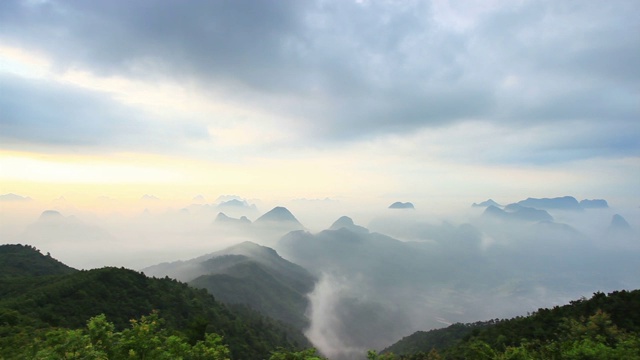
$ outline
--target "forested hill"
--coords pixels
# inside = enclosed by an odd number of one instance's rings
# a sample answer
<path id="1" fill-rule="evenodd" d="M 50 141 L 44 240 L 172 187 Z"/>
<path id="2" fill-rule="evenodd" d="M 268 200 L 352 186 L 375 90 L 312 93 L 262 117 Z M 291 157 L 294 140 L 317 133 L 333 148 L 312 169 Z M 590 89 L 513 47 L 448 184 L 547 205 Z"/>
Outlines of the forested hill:
<path id="1" fill-rule="evenodd" d="M 20 283 L 9 277 L 0 277 L 0 286 L 3 290 L 0 296 L 0 358 L 21 358 L 17 355 L 22 348 L 26 348 L 46 331 L 56 327 L 71 329 L 83 328 L 91 317 L 102 314 L 119 329 L 130 327 L 130 321 L 157 310 L 169 330 L 185 337 L 192 343 L 203 339 L 206 333 L 216 333 L 222 336 L 234 359 L 253 359 L 266 358 L 275 348 L 298 349 L 310 346 L 305 337 L 297 330 L 245 308 L 227 306 L 217 301 L 204 290 L 199 290 L 177 281 L 167 278 L 162 279 L 150 278 L 141 273 L 122 268 L 104 268 L 85 271 L 74 271 L 69 274 L 51 275 L 44 277 L 47 281 L 42 281 L 43 276 L 20 276 Z M 27 266 L 19 262 L 9 264 L 10 268 Z M 21 251 L 38 253 L 35 248 L 25 247 Z M 22 257 L 28 259 L 38 258 L 36 254 Z M 4 268 L 0 266 L 0 273 L 4 273 Z"/>
<path id="2" fill-rule="evenodd" d="M 567 357 L 563 351 L 578 354 L 585 352 L 592 352 L 597 355 L 594 359 L 607 355 L 620 356 L 640 356 L 640 289 L 631 291 L 618 291 L 607 294 L 596 292 L 592 298 L 573 301 L 569 304 L 548 309 L 540 309 L 531 315 L 507 320 L 494 320 L 469 324 L 455 324 L 445 328 L 425 332 L 420 331 L 404 338 L 382 352 L 398 355 L 403 359 L 426 359 L 428 353 L 435 349 L 443 359 L 464 359 L 484 354 L 486 359 L 507 358 L 509 354 L 527 354 L 527 359 L 550 358 L 583 358 L 581 357 Z"/>
<path id="3" fill-rule="evenodd" d="M 78 271 L 47 255 L 43 255 L 36 248 L 26 245 L 14 244 L 8 245 L 0 245 L 0 277 L 38 276 L 68 274 Z"/>

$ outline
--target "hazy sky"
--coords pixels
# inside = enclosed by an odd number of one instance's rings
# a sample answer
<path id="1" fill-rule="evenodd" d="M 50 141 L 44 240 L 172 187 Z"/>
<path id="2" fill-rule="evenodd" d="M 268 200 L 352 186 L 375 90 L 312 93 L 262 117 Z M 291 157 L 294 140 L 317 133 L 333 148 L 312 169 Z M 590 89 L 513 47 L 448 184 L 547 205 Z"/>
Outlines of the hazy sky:
<path id="1" fill-rule="evenodd" d="M 512 1 L 359 1 L 337 0 L 303 1 L 107 1 L 5 0 L 0 2 L 0 193 L 15 193 L 49 201 L 60 196 L 87 201 L 103 196 L 137 200 L 147 192 L 164 199 L 189 199 L 201 193 L 211 200 L 222 193 L 273 200 L 297 198 L 374 199 L 413 201 L 436 198 L 460 201 L 572 195 L 581 198 L 603 198 L 637 207 L 640 201 L 640 1 Z"/>

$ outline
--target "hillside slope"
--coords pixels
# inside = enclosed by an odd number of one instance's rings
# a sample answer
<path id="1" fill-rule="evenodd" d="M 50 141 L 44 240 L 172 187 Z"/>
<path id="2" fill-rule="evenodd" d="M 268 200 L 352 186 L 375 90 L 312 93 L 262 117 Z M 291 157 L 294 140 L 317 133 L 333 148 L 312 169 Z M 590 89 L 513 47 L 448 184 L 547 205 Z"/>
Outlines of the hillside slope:
<path id="1" fill-rule="evenodd" d="M 632 341 L 640 340 L 640 290 L 633 291 L 617 291 L 607 294 L 595 293 L 592 298 L 573 301 L 569 304 L 548 309 L 540 309 L 527 317 L 518 317 L 506 320 L 493 320 L 468 324 L 454 324 L 446 328 L 427 331 L 419 331 L 395 343 L 382 351 L 384 353 L 392 353 L 409 359 L 418 354 L 426 354 L 435 349 L 446 359 L 464 359 L 471 349 L 479 344 L 487 345 L 496 354 L 509 349 L 525 348 L 530 344 L 543 345 L 561 341 L 581 331 L 581 325 L 590 335 L 599 336 L 608 333 L 612 336 L 627 340 L 623 334 L 630 334 Z M 610 347 L 619 340 L 612 338 L 607 340 Z"/>
<path id="2" fill-rule="evenodd" d="M 84 327 L 88 319 L 103 313 L 119 329 L 127 328 L 130 319 L 136 319 L 157 309 L 169 328 L 184 334 L 192 341 L 202 339 L 205 333 L 213 332 L 223 336 L 231 351 L 232 357 L 236 359 L 256 359 L 265 357 L 276 348 L 298 349 L 310 345 L 300 332 L 246 308 L 224 306 L 205 291 L 196 289 L 175 280 L 150 278 L 141 273 L 122 268 L 102 268 L 63 275 L 47 276 L 47 281 L 39 281 L 37 276 L 20 278 L 30 284 L 21 293 L 14 292 L 0 296 L 0 347 L 4 353 L 0 357 L 11 358 L 6 353 L 23 343 L 34 339 L 39 329 L 58 327 L 74 329 Z M 0 289 L 12 279 L 0 279 Z"/>

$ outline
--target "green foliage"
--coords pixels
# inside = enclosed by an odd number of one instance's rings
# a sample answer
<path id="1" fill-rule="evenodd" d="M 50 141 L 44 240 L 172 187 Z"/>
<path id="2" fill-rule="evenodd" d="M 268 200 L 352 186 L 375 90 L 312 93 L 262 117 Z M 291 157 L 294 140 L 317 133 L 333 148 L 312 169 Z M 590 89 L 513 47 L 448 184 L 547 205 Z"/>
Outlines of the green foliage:
<path id="1" fill-rule="evenodd" d="M 401 355 L 406 355 L 422 353 L 426 354 L 435 349 L 441 349 L 453 346 L 458 343 L 466 336 L 471 334 L 473 330 L 477 330 L 495 323 L 494 320 L 490 322 L 479 322 L 471 324 L 463 324 L 459 323 L 453 324 L 445 328 L 426 331 L 419 331 L 411 335 L 406 337 L 382 351 L 386 353 L 389 352 Z"/>
<path id="2" fill-rule="evenodd" d="M 303 289 L 308 292 L 313 286 L 313 281 L 305 278 L 297 279 L 279 269 L 274 269 L 241 256 L 229 255 L 212 259 L 204 264 L 210 266 L 218 261 L 223 262 L 233 258 L 235 262 L 221 269 L 215 269 L 221 272 L 202 275 L 188 283 L 192 286 L 206 289 L 217 299 L 225 303 L 236 304 L 244 304 L 266 315 L 289 324 L 299 329 L 304 329 L 309 325 L 305 313 L 308 306 L 308 300 L 305 293 L 297 288 L 303 280 L 309 282 Z"/>
<path id="3" fill-rule="evenodd" d="M 28 276 L 38 276 L 66 274 L 78 271 L 62 263 L 48 255 L 41 254 L 39 250 L 32 246 L 16 244 L 9 244 L 7 245 L 0 245 L 0 277 L 4 278 Z"/>
<path id="4" fill-rule="evenodd" d="M 565 306 L 539 310 L 530 316 L 498 321 L 470 324 L 456 324 L 445 329 L 416 333 L 385 350 L 397 349 L 406 351 L 397 358 L 406 360 L 441 359 L 543 360 L 550 359 L 588 360 L 593 359 L 640 359 L 640 290 L 614 292 L 609 294 L 597 293 L 590 299 L 582 299 Z M 448 346 L 440 347 L 436 352 L 434 344 L 442 344 L 441 340 L 445 334 L 454 335 Z M 425 352 L 430 348 L 433 353 Z"/>
<path id="5" fill-rule="evenodd" d="M 275 321 L 245 307 L 226 306 L 217 301 L 204 290 L 195 289 L 175 280 L 148 278 L 144 274 L 121 268 L 105 268 L 86 271 L 80 271 L 65 275 L 20 277 L 29 287 L 17 284 L 13 290 L 0 294 L 0 358 L 12 359 L 15 349 L 32 343 L 45 332 L 55 328 L 78 329 L 86 325 L 86 319 L 103 314 L 109 319 L 114 331 L 122 331 L 130 327 L 129 319 L 138 318 L 155 310 L 159 310 L 168 329 L 185 338 L 190 346 L 206 340 L 208 333 L 217 333 L 224 337 L 229 347 L 232 358 L 239 359 L 265 358 L 278 347 L 294 350 L 308 347 L 309 343 L 299 331 Z M 109 334 L 109 330 L 98 331 L 99 326 L 108 326 L 98 321 L 92 325 L 96 334 Z"/>
<path id="6" fill-rule="evenodd" d="M 55 329 L 47 332 L 44 339 L 37 338 L 21 353 L 14 354 L 16 358 L 30 358 L 38 360 L 76 359 L 91 360 L 126 360 L 143 359 L 172 360 L 176 359 L 191 360 L 226 360 L 230 358 L 230 352 L 220 336 L 215 334 L 207 334 L 205 341 L 199 341 L 193 346 L 189 345 L 186 338 L 170 334 L 168 330 L 163 327 L 163 320 L 155 312 L 147 316 L 143 316 L 138 320 L 131 320 L 131 327 L 120 332 L 114 331 L 114 325 L 108 322 L 103 314 L 90 319 L 85 329 L 74 330 L 66 329 Z"/>
<path id="7" fill-rule="evenodd" d="M 310 348 L 305 350 L 297 352 L 293 352 L 282 349 L 273 352 L 269 358 L 269 360 L 327 360 L 319 354 L 315 348 Z"/>

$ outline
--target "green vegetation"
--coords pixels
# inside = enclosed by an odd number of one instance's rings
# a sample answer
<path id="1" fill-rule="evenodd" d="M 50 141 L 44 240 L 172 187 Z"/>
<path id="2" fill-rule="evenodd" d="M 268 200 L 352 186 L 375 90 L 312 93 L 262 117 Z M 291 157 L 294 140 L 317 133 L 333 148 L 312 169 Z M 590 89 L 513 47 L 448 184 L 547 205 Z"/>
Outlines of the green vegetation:
<path id="1" fill-rule="evenodd" d="M 208 260 L 207 265 L 225 261 L 230 263 L 217 273 L 203 275 L 189 282 L 189 285 L 199 288 L 204 288 L 221 301 L 228 304 L 244 304 L 262 313 L 300 329 L 306 328 L 309 324 L 305 314 L 308 304 L 308 300 L 305 294 L 313 288 L 313 281 L 302 289 L 296 288 L 295 283 L 278 270 L 259 263 L 241 255 L 227 255 Z"/>
<path id="2" fill-rule="evenodd" d="M 163 325 L 162 319 L 155 312 L 147 316 L 142 316 L 139 320 L 131 319 L 131 327 L 120 332 L 116 331 L 113 323 L 108 322 L 104 315 L 99 315 L 90 319 L 84 329 L 73 330 L 67 329 L 54 329 L 45 333 L 44 337 L 39 337 L 22 349 L 17 349 L 13 355 L 16 358 L 25 358 L 41 360 L 68 359 L 114 360 L 125 359 L 143 359 L 172 360 L 176 359 L 191 360 L 203 359 L 222 360 L 230 358 L 230 351 L 218 334 L 207 334 L 204 339 L 191 345 L 186 338 L 177 334 L 171 334 Z"/>
<path id="3" fill-rule="evenodd" d="M 532 315 L 508 320 L 495 320 L 470 324 L 456 324 L 444 329 L 416 333 L 385 349 L 382 353 L 390 359 L 418 360 L 429 359 L 492 359 L 496 360 L 519 359 L 640 359 L 640 290 L 614 292 L 609 294 L 595 293 L 591 299 L 582 299 L 561 307 L 557 306 L 552 309 L 540 309 Z"/>
<path id="4" fill-rule="evenodd" d="M 50 274 L 30 275 L 28 271 L 0 277 L 0 359 L 22 359 L 22 349 L 31 348 L 43 339 L 49 340 L 57 332 L 61 336 L 81 335 L 78 331 L 86 325 L 87 320 L 103 314 L 113 324 L 114 330 L 124 332 L 130 325 L 130 319 L 138 319 L 157 310 L 162 317 L 167 333 L 183 338 L 192 346 L 208 339 L 209 334 L 215 333 L 223 337 L 232 359 L 255 359 L 269 357 L 272 351 L 281 348 L 294 351 L 309 347 L 308 341 L 299 331 L 242 306 L 227 306 L 217 301 L 204 290 L 193 288 L 183 283 L 167 278 L 162 279 L 150 278 L 141 273 L 122 268 L 104 268 L 85 271 L 73 271 L 65 275 L 52 270 Z M 56 261 L 45 256 L 40 257 L 35 249 L 23 246 L 20 251 L 34 253 L 27 259 L 39 259 L 46 263 Z M 6 257 L 8 252 L 0 245 L 0 264 L 7 264 Z M 7 274 L 4 269 L 0 267 L 0 273 Z"/>
<path id="5" fill-rule="evenodd" d="M 316 278 L 303 268 L 284 259 L 273 249 L 246 241 L 220 251 L 189 260 L 158 264 L 144 269 L 145 273 L 158 277 L 168 276 L 186 282 L 192 286 L 205 289 L 221 302 L 228 304 L 243 304 L 265 315 L 293 326 L 300 330 L 307 328 L 309 323 L 306 313 L 309 303 L 307 294 L 314 289 Z"/>
<path id="6" fill-rule="evenodd" d="M 52 258 L 49 254 L 45 255 L 41 254 L 39 250 L 31 246 L 19 245 L 2 245 L 0 248 L 0 269 L 2 269 L 0 276 L 3 278 L 25 276 L 37 276 L 65 274 L 78 271 Z"/>

